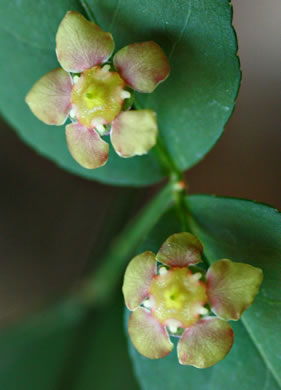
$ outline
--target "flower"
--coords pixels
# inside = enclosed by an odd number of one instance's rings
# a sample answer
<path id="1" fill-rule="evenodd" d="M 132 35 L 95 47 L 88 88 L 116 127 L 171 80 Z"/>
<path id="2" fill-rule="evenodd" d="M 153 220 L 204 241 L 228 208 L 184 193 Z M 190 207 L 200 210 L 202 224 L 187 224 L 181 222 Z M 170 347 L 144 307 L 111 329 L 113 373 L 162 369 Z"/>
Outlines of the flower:
<path id="1" fill-rule="evenodd" d="M 145 252 L 132 259 L 127 268 L 124 277 L 123 292 L 127 308 L 132 312 L 129 319 L 128 330 L 132 343 L 141 354 L 152 359 L 156 359 L 164 357 L 170 353 L 174 346 L 169 336 L 177 336 L 179 340 L 177 346 L 177 354 L 180 363 L 200 368 L 210 367 L 224 358 L 231 349 L 233 342 L 233 331 L 227 320 L 238 320 L 244 311 L 253 302 L 263 278 L 262 270 L 247 264 L 233 262 L 227 259 L 218 260 L 210 266 L 206 274 L 204 270 L 193 265 L 201 262 L 202 244 L 197 237 L 189 233 L 175 233 L 167 239 L 160 249 L 156 256 L 150 251 Z"/>
<path id="2" fill-rule="evenodd" d="M 152 41 L 131 44 L 118 51 L 113 58 L 113 63 L 109 61 L 114 49 L 114 42 L 111 34 L 103 31 L 94 23 L 89 21 L 76 11 L 67 12 L 58 29 L 56 37 L 56 48 L 57 58 L 62 68 L 54 69 L 42 77 L 33 87 L 26 96 L 26 101 L 34 115 L 46 124 L 53 125 L 62 125 L 69 115 L 73 123 L 66 125 L 66 135 L 68 147 L 74 159 L 85 168 L 93 169 L 104 165 L 108 158 L 109 146 L 100 136 L 110 134 L 112 144 L 116 152 L 122 157 L 130 157 L 147 153 L 156 143 L 158 129 L 156 113 L 150 109 L 136 110 L 128 110 L 133 103 L 133 90 L 144 93 L 152 93 L 159 83 L 165 80 L 169 74 L 169 66 L 167 58 L 158 44 Z"/>

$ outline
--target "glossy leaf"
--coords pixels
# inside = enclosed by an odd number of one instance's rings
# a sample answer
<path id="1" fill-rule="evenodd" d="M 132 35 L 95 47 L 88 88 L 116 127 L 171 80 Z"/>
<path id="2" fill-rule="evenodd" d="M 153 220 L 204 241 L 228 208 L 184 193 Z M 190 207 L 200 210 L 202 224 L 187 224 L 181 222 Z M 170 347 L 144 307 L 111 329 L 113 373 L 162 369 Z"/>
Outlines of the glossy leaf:
<path id="1" fill-rule="evenodd" d="M 244 262 L 262 268 L 264 273 L 264 280 L 259 294 L 256 298 L 253 305 L 243 313 L 241 320 L 237 322 L 230 322 L 234 332 L 234 344 L 228 356 L 215 366 L 201 370 L 191 367 L 184 367 L 178 364 L 175 348 L 169 356 L 152 362 L 141 355 L 130 345 L 130 351 L 134 364 L 136 374 L 143 390 L 174 390 L 214 390 L 237 389 L 242 386 L 244 390 L 276 390 L 281 389 L 280 380 L 280 357 L 279 353 L 280 339 L 280 278 L 281 274 L 280 261 L 281 246 L 280 242 L 281 228 L 281 221 L 280 216 L 275 209 L 265 205 L 243 200 L 227 198 L 218 198 L 206 195 L 188 196 L 188 204 L 194 216 L 189 222 L 191 232 L 199 237 L 204 246 L 204 254 L 210 263 L 214 262 L 220 258 L 227 257 L 234 261 Z M 171 212 L 161 219 L 138 251 L 149 250 L 156 251 L 167 236 L 180 229 L 175 215 Z"/>
<path id="2" fill-rule="evenodd" d="M 116 50 L 135 42 L 153 40 L 159 44 L 168 56 L 171 68 L 171 75 L 153 93 L 140 95 L 139 99 L 145 108 L 156 110 L 158 116 L 160 133 L 171 155 L 181 169 L 186 169 L 198 162 L 212 147 L 221 135 L 225 124 L 232 112 L 240 81 L 239 63 L 236 54 L 237 48 L 235 36 L 231 23 L 232 13 L 231 6 L 227 0 L 183 0 L 154 2 L 149 0 L 124 2 L 113 0 L 88 0 L 89 5 L 94 12 L 100 25 L 103 29 L 112 33 L 116 43 Z M 0 39 L 2 56 L 6 60 L 1 62 L 0 72 L 4 76 L 1 83 L 0 100 L 2 113 L 15 128 L 22 139 L 43 155 L 69 171 L 87 178 L 118 184 L 146 185 L 159 181 L 165 174 L 152 151 L 146 156 L 132 158 L 128 160 L 119 158 L 113 150 L 110 154 L 109 161 L 104 167 L 90 171 L 81 168 L 72 158 L 67 149 L 63 127 L 51 128 L 35 119 L 24 102 L 25 95 L 35 82 L 44 74 L 58 66 L 55 54 L 55 35 L 60 22 L 69 9 L 83 11 L 79 0 L 62 0 L 58 2 L 39 2 L 35 0 L 22 0 L 15 2 L 3 2 L 0 7 L 1 34 Z"/>

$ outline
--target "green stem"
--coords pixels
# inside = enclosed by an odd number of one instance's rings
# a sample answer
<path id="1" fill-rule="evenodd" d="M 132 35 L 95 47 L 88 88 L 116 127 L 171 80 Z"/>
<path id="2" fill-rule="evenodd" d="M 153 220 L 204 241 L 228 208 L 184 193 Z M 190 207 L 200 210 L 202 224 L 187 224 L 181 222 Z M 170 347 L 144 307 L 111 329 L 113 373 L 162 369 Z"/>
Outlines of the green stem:
<path id="1" fill-rule="evenodd" d="M 162 215 L 166 211 L 171 207 L 173 199 L 171 195 L 172 190 L 170 184 L 161 191 L 155 197 L 134 219 L 115 239 L 112 245 L 100 261 L 101 267 L 96 271 L 92 273 L 86 281 L 79 294 L 82 302 L 92 305 L 102 303 L 108 301 L 116 287 L 122 272 L 130 259 L 135 253 L 136 248 L 140 245 L 146 235 L 153 227 Z"/>
<path id="2" fill-rule="evenodd" d="M 96 18 L 94 14 L 88 4 L 86 0 L 80 0 L 80 2 L 85 11 L 86 14 L 89 20 L 96 24 L 98 24 L 96 20 Z"/>
<path id="3" fill-rule="evenodd" d="M 158 135 L 157 143 L 153 149 L 154 153 L 165 169 L 170 179 L 171 185 L 172 183 L 174 201 L 177 214 L 182 226 L 182 231 L 188 231 L 190 230 L 188 226 L 187 217 L 189 211 L 186 204 L 185 199 L 187 187 L 183 173 L 177 166 L 176 162 L 174 161 L 160 135 Z M 134 108 L 139 110 L 144 109 L 135 95 L 134 102 Z"/>
<path id="4" fill-rule="evenodd" d="M 80 296 L 83 302 L 91 305 L 108 300 L 115 288 L 117 283 L 118 277 L 125 267 L 131 255 L 133 255 L 136 248 L 150 229 L 154 226 L 157 221 L 170 206 L 174 203 L 178 217 L 181 223 L 183 231 L 189 231 L 188 220 L 189 211 L 185 201 L 187 185 L 186 185 L 183 173 L 178 167 L 168 150 L 160 135 L 159 134 L 157 143 L 153 150 L 157 158 L 166 171 L 169 178 L 170 184 L 162 190 L 158 196 L 149 203 L 144 210 L 133 223 L 129 224 L 120 237 L 116 239 L 104 258 L 102 258 L 100 267 L 97 272 L 93 273 L 88 279 L 80 292 Z M 86 0 L 80 0 L 81 4 L 90 20 L 96 23 L 96 19 Z M 134 108 L 139 110 L 144 109 L 135 95 L 134 104 Z"/>

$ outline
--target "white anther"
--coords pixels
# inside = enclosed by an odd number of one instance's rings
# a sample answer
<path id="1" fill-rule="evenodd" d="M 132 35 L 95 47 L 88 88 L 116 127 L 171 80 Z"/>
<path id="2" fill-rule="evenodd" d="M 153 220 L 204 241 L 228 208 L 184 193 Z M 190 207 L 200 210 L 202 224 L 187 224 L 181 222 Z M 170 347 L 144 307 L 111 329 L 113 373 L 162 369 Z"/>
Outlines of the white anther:
<path id="1" fill-rule="evenodd" d="M 96 127 L 95 127 L 98 132 L 102 135 L 106 131 L 104 126 L 101 124 L 97 124 Z"/>
<path id="2" fill-rule="evenodd" d="M 74 84 L 78 82 L 80 78 L 78 75 L 75 75 L 73 78 L 73 82 Z"/>
<path id="3" fill-rule="evenodd" d="M 101 117 L 96 117 L 98 118 L 94 118 L 91 122 L 91 126 L 97 130 L 98 132 L 103 133 L 105 132 L 104 124 L 106 123 L 104 119 Z"/>
<path id="4" fill-rule="evenodd" d="M 202 276 L 203 275 L 199 272 L 197 272 L 192 275 L 192 276 L 195 280 L 199 280 Z"/>
<path id="5" fill-rule="evenodd" d="M 107 72 L 110 70 L 110 66 L 111 65 L 107 64 L 102 67 L 102 71 L 106 73 Z"/>
<path id="6" fill-rule="evenodd" d="M 151 303 L 149 299 L 150 298 L 146 299 L 143 303 L 143 306 L 148 309 L 152 308 L 151 307 Z"/>
<path id="7" fill-rule="evenodd" d="M 171 333 L 177 333 L 178 329 L 180 326 L 181 325 L 179 321 L 171 319 L 166 322 L 168 328 Z"/>
<path id="8" fill-rule="evenodd" d="M 130 92 L 126 91 L 127 90 L 122 90 L 121 93 L 121 99 L 126 99 L 130 98 L 131 95 Z"/>
<path id="9" fill-rule="evenodd" d="M 199 310 L 199 314 L 201 315 L 205 315 L 209 313 L 209 310 L 207 308 L 203 307 L 202 306 Z"/>
<path id="10" fill-rule="evenodd" d="M 73 108 L 72 108 L 69 113 L 69 114 L 71 118 L 75 118 L 76 116 L 76 110 Z"/>
<path id="11" fill-rule="evenodd" d="M 163 267 L 163 266 L 159 268 L 159 274 L 162 275 L 166 274 L 168 271 L 166 268 L 167 267 Z"/>

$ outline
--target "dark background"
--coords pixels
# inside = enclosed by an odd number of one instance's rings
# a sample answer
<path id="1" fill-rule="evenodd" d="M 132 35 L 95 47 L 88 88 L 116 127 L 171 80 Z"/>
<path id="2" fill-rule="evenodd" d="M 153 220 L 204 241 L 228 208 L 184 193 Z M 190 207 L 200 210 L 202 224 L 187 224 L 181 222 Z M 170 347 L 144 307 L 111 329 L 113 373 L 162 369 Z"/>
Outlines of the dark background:
<path id="1" fill-rule="evenodd" d="M 71 175 L 41 157 L 19 140 L 16 134 L 5 122 L 1 121 L 1 146 L 0 236 L 1 271 L 0 276 L 0 324 L 5 325 L 35 307 L 41 300 L 59 295 L 78 281 L 88 269 L 89 261 L 94 263 L 99 254 L 96 249 L 107 245 L 105 230 L 111 229 L 113 235 L 152 193 L 152 189 L 127 190 L 87 181 Z M 239 52 L 243 74 L 242 84 L 235 111 L 221 139 L 204 160 L 186 174 L 192 193 L 208 193 L 254 199 L 281 208 L 280 187 L 281 140 L 280 125 L 280 18 L 281 4 L 279 0 L 233 0 L 234 20 L 239 42 Z"/>

